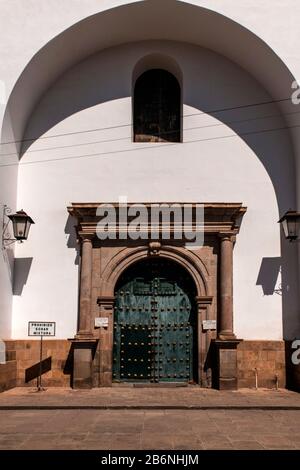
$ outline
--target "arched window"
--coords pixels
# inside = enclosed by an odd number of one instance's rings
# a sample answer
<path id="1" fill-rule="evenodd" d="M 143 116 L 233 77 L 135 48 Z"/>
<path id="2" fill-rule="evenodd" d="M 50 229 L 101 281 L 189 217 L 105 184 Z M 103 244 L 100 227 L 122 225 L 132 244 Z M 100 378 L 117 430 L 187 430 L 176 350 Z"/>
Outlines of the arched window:
<path id="1" fill-rule="evenodd" d="M 136 80 L 134 92 L 134 142 L 180 142 L 181 138 L 181 134 L 180 130 L 181 124 L 181 107 L 180 86 L 176 78 L 170 73 L 161 69 L 152 69 L 145 72 Z"/>

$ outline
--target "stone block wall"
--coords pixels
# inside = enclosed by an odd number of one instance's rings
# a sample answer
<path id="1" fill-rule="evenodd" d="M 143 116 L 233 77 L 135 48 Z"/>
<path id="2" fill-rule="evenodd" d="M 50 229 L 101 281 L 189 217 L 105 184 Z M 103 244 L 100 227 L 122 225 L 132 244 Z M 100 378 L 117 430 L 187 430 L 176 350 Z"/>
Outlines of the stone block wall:
<path id="1" fill-rule="evenodd" d="M 278 386 L 283 389 L 286 385 L 285 354 L 285 341 L 264 341 L 260 340 L 254 341 L 245 340 L 240 343 L 238 347 L 237 361 L 238 365 L 238 388 L 255 388 L 255 368 L 257 369 L 258 381 L 258 388 L 276 388 L 276 375 L 278 378 Z"/>
<path id="2" fill-rule="evenodd" d="M 48 339 L 43 341 L 43 369 L 48 371 L 42 374 L 42 382 L 43 386 L 62 386 L 66 387 L 70 386 L 70 379 L 72 367 L 71 350 L 71 342 L 67 340 L 52 340 Z M 5 341 L 8 354 L 14 352 L 16 361 L 16 386 L 35 386 L 37 382 L 36 377 L 39 371 L 40 349 L 40 340 L 9 340 Z"/>
<path id="3" fill-rule="evenodd" d="M 16 386 L 17 369 L 17 364 L 16 360 L 9 360 L 5 363 L 0 365 L 0 392 L 13 388 Z"/>
<path id="4" fill-rule="evenodd" d="M 300 392 L 300 366 L 291 366 L 287 357 L 290 351 L 289 344 L 282 341 L 244 341 L 239 344 L 237 352 L 238 378 L 238 388 L 255 388 L 255 373 L 253 369 L 257 368 L 258 374 L 258 388 L 276 388 L 276 374 L 278 378 L 278 384 L 280 388 L 288 387 Z M 39 362 L 40 344 L 39 340 L 10 340 L 6 342 L 7 352 L 7 364 L 0 364 L 0 392 L 16 386 L 36 386 L 36 378 L 37 366 Z M 58 386 L 67 387 L 71 386 L 72 358 L 71 342 L 67 340 L 47 340 L 43 340 L 43 359 L 46 363 L 47 367 L 51 366 L 50 370 L 43 374 L 43 383 L 44 387 Z M 32 369 L 34 378 L 26 382 L 26 378 Z M 93 386 L 99 386 L 97 377 L 94 377 Z"/>

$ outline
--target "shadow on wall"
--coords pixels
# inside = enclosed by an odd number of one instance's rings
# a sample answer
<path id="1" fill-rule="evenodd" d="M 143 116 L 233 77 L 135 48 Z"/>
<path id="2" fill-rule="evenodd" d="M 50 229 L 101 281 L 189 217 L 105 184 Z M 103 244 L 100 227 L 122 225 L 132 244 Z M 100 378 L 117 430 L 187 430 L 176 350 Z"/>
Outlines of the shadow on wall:
<path id="1" fill-rule="evenodd" d="M 14 261 L 14 272 L 13 291 L 13 295 L 20 296 L 22 295 L 23 289 L 25 285 L 27 282 L 32 263 L 33 259 L 32 257 L 27 257 L 29 258 L 15 258 Z"/>
<path id="2" fill-rule="evenodd" d="M 65 232 L 68 236 L 67 245 L 68 248 L 71 248 L 76 250 L 76 255 L 74 263 L 75 265 L 79 265 L 80 253 L 80 245 L 77 241 L 78 236 L 77 238 L 76 227 L 77 223 L 76 218 L 69 215 L 65 226 Z"/>
<path id="3" fill-rule="evenodd" d="M 257 280 L 256 285 L 262 285 L 263 295 L 272 295 L 275 293 L 281 295 L 282 291 L 281 284 L 279 286 L 277 283 L 278 279 L 281 269 L 281 257 L 264 257 L 262 260 Z"/>
<path id="4" fill-rule="evenodd" d="M 52 358 L 51 356 L 42 360 L 40 369 L 40 362 L 37 363 L 26 369 L 25 370 L 25 383 L 27 383 L 34 379 L 38 379 L 41 370 L 42 375 L 50 371 L 51 371 L 52 365 Z"/>
<path id="5" fill-rule="evenodd" d="M 24 137 L 20 154 L 21 158 L 24 154 L 36 140 L 50 129 L 67 118 L 81 111 L 109 101 L 121 99 L 130 95 L 130 88 L 123 75 L 119 73 L 118 65 L 111 61 L 109 52 L 103 56 L 103 62 L 99 61 L 98 54 L 94 55 L 88 59 L 84 61 L 84 66 L 78 64 L 68 71 L 49 89 L 40 102 L 29 120 Z M 53 99 L 55 103 L 55 109 L 48 105 Z M 105 71 L 103 75 L 103 67 Z M 41 120 L 41 113 L 43 117 Z"/>
<path id="6" fill-rule="evenodd" d="M 80 300 L 80 295 L 79 297 L 80 289 L 80 266 L 79 268 L 80 262 L 80 244 L 77 240 L 78 238 L 76 229 L 77 221 L 75 217 L 68 215 L 65 227 L 65 234 L 69 235 L 67 242 L 67 247 L 77 251 L 76 252 L 74 263 L 76 265 L 79 267 L 78 272 L 78 287 L 77 310 L 77 330 L 79 327 L 79 322 Z"/>

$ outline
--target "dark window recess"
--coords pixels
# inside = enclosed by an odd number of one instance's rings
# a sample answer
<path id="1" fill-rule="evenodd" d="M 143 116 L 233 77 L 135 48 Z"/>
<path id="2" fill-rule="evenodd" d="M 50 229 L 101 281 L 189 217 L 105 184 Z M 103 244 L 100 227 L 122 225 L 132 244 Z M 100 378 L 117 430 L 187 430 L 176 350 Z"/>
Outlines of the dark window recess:
<path id="1" fill-rule="evenodd" d="M 180 142 L 180 127 L 181 122 L 180 115 L 181 106 L 180 87 L 176 78 L 170 73 L 164 70 L 158 69 L 153 69 L 142 74 L 136 81 L 134 93 L 134 142 Z"/>

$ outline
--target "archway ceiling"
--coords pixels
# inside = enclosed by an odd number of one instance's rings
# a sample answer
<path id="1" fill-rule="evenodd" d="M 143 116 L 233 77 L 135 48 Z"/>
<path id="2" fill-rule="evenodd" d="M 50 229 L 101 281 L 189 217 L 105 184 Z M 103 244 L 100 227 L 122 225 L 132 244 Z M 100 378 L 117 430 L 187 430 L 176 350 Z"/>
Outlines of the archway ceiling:
<path id="1" fill-rule="evenodd" d="M 77 23 L 53 39 L 36 54 L 24 70 L 12 91 L 5 114 L 2 136 L 2 142 L 22 139 L 26 124 L 35 106 L 43 94 L 60 75 L 77 63 L 100 50 L 125 43 L 146 40 L 172 40 L 190 43 L 211 49 L 237 63 L 257 79 L 275 100 L 286 98 L 291 89 L 292 75 L 273 50 L 256 35 L 230 19 L 210 10 L 184 2 L 173 0 L 151 0 L 131 3 L 100 12 Z M 282 106 L 286 113 L 289 103 L 283 102 Z"/>

